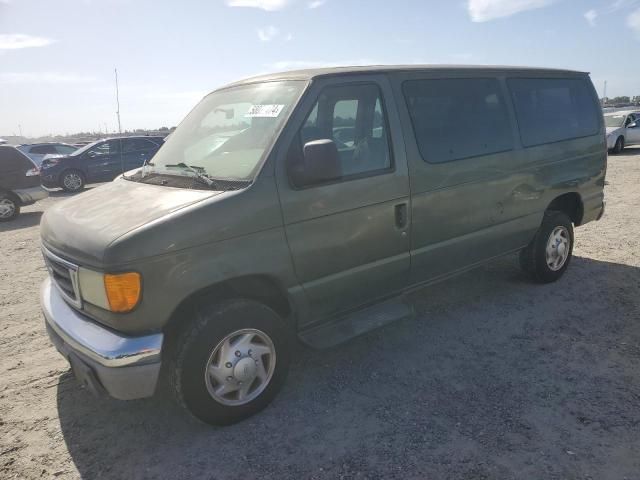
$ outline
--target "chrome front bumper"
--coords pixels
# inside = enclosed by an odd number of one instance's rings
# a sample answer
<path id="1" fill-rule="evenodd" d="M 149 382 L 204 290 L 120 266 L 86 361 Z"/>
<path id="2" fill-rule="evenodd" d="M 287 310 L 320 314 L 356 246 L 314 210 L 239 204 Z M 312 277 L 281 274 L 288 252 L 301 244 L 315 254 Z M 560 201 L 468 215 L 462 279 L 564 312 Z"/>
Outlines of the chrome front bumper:
<path id="1" fill-rule="evenodd" d="M 87 318 L 69 306 L 48 277 L 43 283 L 41 289 L 41 305 L 50 339 L 63 356 L 68 359 L 78 379 L 85 383 L 93 391 L 105 390 L 112 397 L 123 400 L 147 397 L 154 394 L 160 371 L 163 334 L 159 333 L 142 336 L 128 336 L 106 328 Z"/>
<path id="2" fill-rule="evenodd" d="M 42 186 L 35 187 L 15 190 L 14 193 L 19 197 L 22 204 L 27 205 L 31 204 L 43 199 L 47 198 L 49 194 Z"/>

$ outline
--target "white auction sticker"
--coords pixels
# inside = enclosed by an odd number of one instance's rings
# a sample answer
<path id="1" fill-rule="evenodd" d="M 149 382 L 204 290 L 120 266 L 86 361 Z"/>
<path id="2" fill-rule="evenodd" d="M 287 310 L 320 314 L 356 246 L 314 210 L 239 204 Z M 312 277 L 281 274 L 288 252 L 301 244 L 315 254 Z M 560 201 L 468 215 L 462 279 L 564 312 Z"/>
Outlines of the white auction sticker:
<path id="1" fill-rule="evenodd" d="M 277 117 L 283 109 L 285 105 L 277 104 L 266 104 L 262 105 L 253 105 L 245 115 L 245 117 L 266 117 L 273 118 Z"/>

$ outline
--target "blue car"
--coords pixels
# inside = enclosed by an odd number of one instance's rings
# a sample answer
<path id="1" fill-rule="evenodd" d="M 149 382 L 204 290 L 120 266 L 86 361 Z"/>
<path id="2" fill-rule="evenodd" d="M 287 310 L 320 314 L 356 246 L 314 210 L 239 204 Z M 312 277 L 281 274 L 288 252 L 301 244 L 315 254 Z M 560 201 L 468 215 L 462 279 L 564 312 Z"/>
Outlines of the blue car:
<path id="1" fill-rule="evenodd" d="M 123 172 L 140 167 L 153 157 L 163 143 L 163 137 L 144 136 L 104 139 L 85 146 L 68 155 L 55 157 L 45 157 L 41 166 L 41 179 L 42 185 L 48 188 L 55 188 L 59 187 L 69 192 L 75 192 L 83 189 L 86 184 L 100 182 L 111 181 Z"/>

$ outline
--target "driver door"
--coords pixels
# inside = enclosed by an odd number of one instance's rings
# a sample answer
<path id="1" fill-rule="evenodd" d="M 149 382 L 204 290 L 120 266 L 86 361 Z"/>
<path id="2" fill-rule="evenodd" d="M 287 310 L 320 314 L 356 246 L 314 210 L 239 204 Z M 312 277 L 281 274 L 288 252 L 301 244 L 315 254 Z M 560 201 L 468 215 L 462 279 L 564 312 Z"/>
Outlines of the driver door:
<path id="1" fill-rule="evenodd" d="M 278 185 L 286 233 L 297 277 L 305 291 L 310 307 L 309 316 L 305 315 L 305 325 L 375 301 L 398 292 L 407 285 L 410 267 L 409 250 L 409 185 L 406 163 L 396 110 L 386 76 L 362 76 L 350 81 L 344 78 L 324 79 L 317 82 L 298 110 L 284 139 L 287 150 L 278 161 Z M 329 181 L 315 181 L 299 172 L 305 162 L 303 148 L 306 143 L 318 140 L 332 142 L 336 146 L 339 173 Z M 326 168 L 333 171 L 337 166 L 327 158 L 329 164 Z"/>
<path id="2" fill-rule="evenodd" d="M 628 118 L 629 123 L 626 129 L 626 144 L 640 144 L 640 115 L 634 114 L 630 114 Z"/>
<path id="3" fill-rule="evenodd" d="M 96 145 L 84 154 L 89 180 L 94 181 L 103 181 L 111 180 L 117 176 L 122 170 L 120 155 L 120 140 L 115 139 L 102 142 Z"/>

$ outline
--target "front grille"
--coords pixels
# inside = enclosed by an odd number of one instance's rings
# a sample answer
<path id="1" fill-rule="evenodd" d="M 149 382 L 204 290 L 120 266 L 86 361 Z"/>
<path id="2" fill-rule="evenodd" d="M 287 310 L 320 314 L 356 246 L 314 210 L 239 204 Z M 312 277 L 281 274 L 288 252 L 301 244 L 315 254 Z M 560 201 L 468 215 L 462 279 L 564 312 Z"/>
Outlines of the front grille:
<path id="1" fill-rule="evenodd" d="M 43 253 L 45 264 L 55 285 L 63 296 L 68 301 L 80 309 L 81 303 L 78 284 L 78 266 L 59 257 L 43 247 Z"/>

